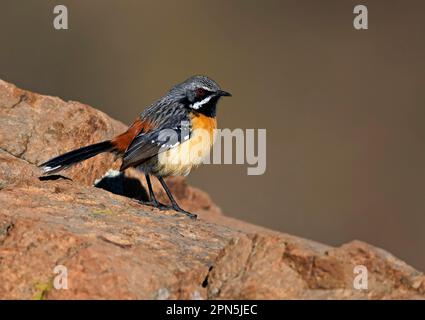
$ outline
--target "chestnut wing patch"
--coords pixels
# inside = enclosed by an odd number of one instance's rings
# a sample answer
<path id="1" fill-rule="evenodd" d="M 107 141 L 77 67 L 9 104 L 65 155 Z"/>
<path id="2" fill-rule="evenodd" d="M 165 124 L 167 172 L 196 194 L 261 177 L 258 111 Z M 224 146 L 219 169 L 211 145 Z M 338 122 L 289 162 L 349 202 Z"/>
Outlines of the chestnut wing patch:
<path id="1" fill-rule="evenodd" d="M 126 151 L 134 139 L 137 135 L 151 131 L 154 127 L 154 123 L 148 120 L 143 120 L 139 118 L 127 129 L 127 131 L 111 140 L 114 147 L 118 152 L 123 153 Z"/>

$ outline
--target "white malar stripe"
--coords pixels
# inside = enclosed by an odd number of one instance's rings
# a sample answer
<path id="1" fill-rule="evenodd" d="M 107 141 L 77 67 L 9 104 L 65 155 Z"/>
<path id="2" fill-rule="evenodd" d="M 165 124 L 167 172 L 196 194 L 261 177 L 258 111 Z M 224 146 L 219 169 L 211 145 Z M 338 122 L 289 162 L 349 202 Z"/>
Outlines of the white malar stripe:
<path id="1" fill-rule="evenodd" d="M 200 101 L 196 102 L 190 106 L 194 109 L 197 110 L 205 104 L 208 103 L 213 96 L 211 95 L 207 97 Z"/>

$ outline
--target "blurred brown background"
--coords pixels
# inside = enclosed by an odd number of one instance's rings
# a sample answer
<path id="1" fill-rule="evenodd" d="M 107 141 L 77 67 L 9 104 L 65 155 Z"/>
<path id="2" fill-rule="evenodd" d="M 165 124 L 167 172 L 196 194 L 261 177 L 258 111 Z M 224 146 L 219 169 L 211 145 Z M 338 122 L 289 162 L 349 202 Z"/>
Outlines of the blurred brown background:
<path id="1" fill-rule="evenodd" d="M 282 231 L 334 245 L 355 239 L 361 239 L 388 250 L 421 270 L 425 270 L 425 199 L 424 195 L 425 175 L 425 68 L 425 3 L 421 1 L 257 1 L 244 0 L 216 1 L 63 1 L 26 1 L 0 0 L 0 78 L 30 90 L 90 104 L 127 123 L 131 122 L 139 112 L 173 85 L 193 74 L 207 74 L 233 93 L 233 98 L 221 101 L 219 108 L 219 127 L 224 128 L 267 128 L 267 170 L 264 176 L 248 176 L 244 165 L 210 165 L 193 172 L 189 179 L 192 184 L 208 191 L 227 214 Z M 69 31 L 58 31 L 53 28 L 53 6 L 64 3 L 69 9 Z M 352 27 L 355 4 L 367 4 L 369 11 L 369 31 L 357 31 Z"/>

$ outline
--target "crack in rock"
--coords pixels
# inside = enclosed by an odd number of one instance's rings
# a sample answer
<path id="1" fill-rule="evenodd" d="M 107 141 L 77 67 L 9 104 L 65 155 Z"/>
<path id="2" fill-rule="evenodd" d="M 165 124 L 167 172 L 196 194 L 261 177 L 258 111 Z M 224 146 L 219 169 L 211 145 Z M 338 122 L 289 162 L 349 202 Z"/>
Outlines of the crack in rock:
<path id="1" fill-rule="evenodd" d="M 11 232 L 14 228 L 15 226 L 13 222 L 11 221 L 1 221 L 0 224 L 0 245 L 1 245 L 5 242 L 6 238 L 10 236 Z"/>
<path id="2" fill-rule="evenodd" d="M 25 94 L 21 94 L 19 97 L 19 98 L 18 102 L 17 102 L 10 107 L 12 109 L 16 107 L 23 102 L 28 100 L 28 96 L 24 93 Z"/>

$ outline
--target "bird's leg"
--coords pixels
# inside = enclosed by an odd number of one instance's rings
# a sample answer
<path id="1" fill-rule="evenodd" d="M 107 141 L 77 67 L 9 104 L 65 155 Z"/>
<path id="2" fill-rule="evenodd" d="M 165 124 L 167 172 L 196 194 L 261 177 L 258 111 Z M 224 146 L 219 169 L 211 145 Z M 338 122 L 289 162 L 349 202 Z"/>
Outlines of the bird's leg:
<path id="1" fill-rule="evenodd" d="M 168 209 L 169 207 L 163 204 L 158 201 L 157 200 L 153 190 L 150 178 L 151 177 L 147 174 L 145 174 L 145 176 L 149 191 L 149 197 L 150 201 L 147 203 L 142 203 L 144 204 L 151 205 L 157 208 L 162 209 Z"/>
<path id="2" fill-rule="evenodd" d="M 166 184 L 164 180 L 161 176 L 157 176 L 157 178 L 161 184 L 165 191 L 172 204 L 172 208 L 176 211 L 184 214 L 193 219 L 197 219 L 197 215 L 184 210 L 178 205 L 173 196 L 171 192 Z"/>

